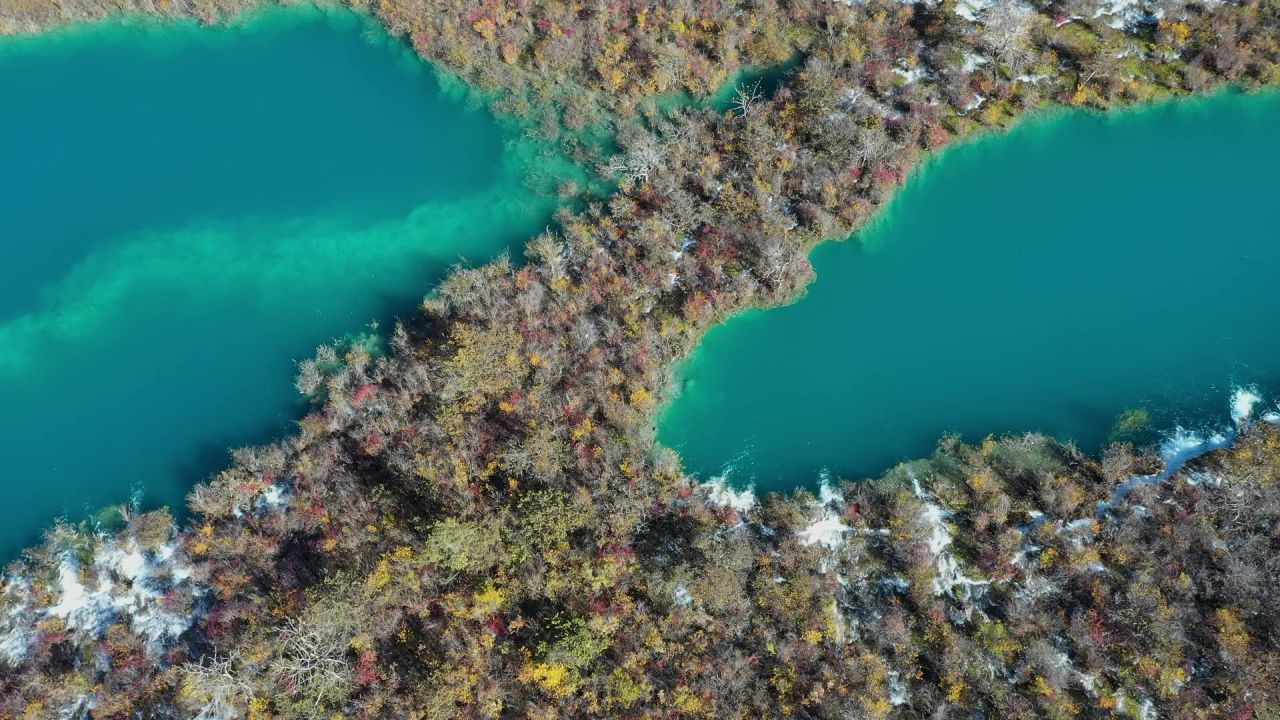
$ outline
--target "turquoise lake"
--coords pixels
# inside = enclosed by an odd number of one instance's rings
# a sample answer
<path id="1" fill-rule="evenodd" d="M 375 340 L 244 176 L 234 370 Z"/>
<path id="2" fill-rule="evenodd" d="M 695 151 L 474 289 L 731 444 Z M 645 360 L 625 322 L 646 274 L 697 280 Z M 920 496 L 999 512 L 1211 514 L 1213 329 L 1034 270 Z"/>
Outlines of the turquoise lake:
<path id="1" fill-rule="evenodd" d="M 455 262 L 481 262 L 519 248 L 546 225 L 557 204 L 551 190 L 557 180 L 578 176 L 574 167 L 468 101 L 460 90 L 360 16 L 347 12 L 295 9 L 269 11 L 221 28 L 128 21 L 73 28 L 43 37 L 0 40 L 0 455 L 0 504 L 9 509 L 0 530 L 0 557 L 11 557 L 60 515 L 77 521 L 98 508 L 134 497 L 143 507 L 180 506 L 189 488 L 227 463 L 227 447 L 266 441 L 289 432 L 307 406 L 293 386 L 294 364 L 321 343 L 411 311 L 436 280 Z"/>
<path id="2" fill-rule="evenodd" d="M 992 433 L 1044 431 L 1094 451 L 1106 443 L 1121 413 L 1144 408 L 1151 423 L 1133 438 L 1150 442 L 1157 431 L 1224 424 L 1232 387 L 1250 385 L 1272 399 L 1280 387 L 1280 309 L 1274 282 L 1280 266 L 1280 208 L 1273 171 L 1280 166 L 1280 95 L 1226 94 L 1105 115 L 1066 113 L 1028 121 L 1006 134 L 951 148 L 925 165 L 873 223 L 845 242 L 820 244 L 810 255 L 818 276 L 803 298 L 788 306 L 746 312 L 711 330 L 679 373 L 679 393 L 660 421 L 659 440 L 681 452 L 688 471 L 767 491 L 815 483 L 823 471 L 853 479 L 876 476 L 900 461 L 927 455 L 946 432 L 974 441 Z"/>

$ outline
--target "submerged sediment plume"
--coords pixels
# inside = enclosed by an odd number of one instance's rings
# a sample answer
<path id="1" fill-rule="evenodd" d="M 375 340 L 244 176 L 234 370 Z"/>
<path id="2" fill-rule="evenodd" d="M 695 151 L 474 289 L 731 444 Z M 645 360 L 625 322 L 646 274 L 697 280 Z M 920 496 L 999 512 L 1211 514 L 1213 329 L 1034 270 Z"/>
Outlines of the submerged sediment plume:
<path id="1" fill-rule="evenodd" d="M 303 7 L 254 13 L 232 29 L 131 19 L 0 43 L 0 93 L 10 102 L 0 119 L 0 206 L 0 403 L 20 410 L 0 417 L 0 504 L 21 508 L 0 527 L 0 555 L 11 560 L 59 515 L 77 521 L 134 493 L 143 507 L 180 506 L 191 485 L 225 466 L 228 447 L 256 444 L 290 432 L 309 404 L 293 387 L 294 363 L 320 345 L 375 323 L 388 329 L 455 265 L 474 265 L 514 253 L 553 219 L 559 182 L 588 187 L 589 171 L 517 120 L 496 117 L 366 18 L 348 10 Z"/>
<path id="2" fill-rule="evenodd" d="M 8 715 L 242 717 L 1106 717 L 1267 717 L 1276 713 L 1276 428 L 1246 422 L 1235 446 L 1200 457 L 1160 482 L 1138 485 L 1100 518 L 1094 510 L 1127 479 L 1161 473 L 1160 457 L 1117 444 L 1095 458 L 1036 434 L 965 444 L 945 439 L 931 458 L 901 465 L 873 482 L 830 481 L 822 494 L 767 495 L 753 503 L 688 478 L 675 454 L 655 448 L 654 423 L 675 366 L 712 323 L 744 308 L 790 300 L 811 276 L 804 252 L 865 222 L 928 152 L 1052 102 L 1111 107 L 1235 82 L 1252 88 L 1276 81 L 1277 11 L 1267 3 L 1193 5 L 822 2 L 604 7 L 581 13 L 557 6 L 434 8 L 388 0 L 378 13 L 420 50 L 473 79 L 509 88 L 505 106 L 518 109 L 534 87 L 606 106 L 719 71 L 717 49 L 754 63 L 804 52 L 805 62 L 767 98 L 744 92 L 732 111 L 678 110 L 618 125 L 613 198 L 558 215 L 556 228 L 530 241 L 523 258 L 456 272 L 392 332 L 388 356 L 326 352 L 312 365 L 316 407 L 289 439 L 236 453 L 236 463 L 191 493 L 192 521 L 178 531 L 162 513 L 131 516 L 120 532 L 84 533 L 61 527 L 8 574 L 0 600 L 0 712 Z M 39 26 L 46 16 L 18 5 L 5 20 Z"/>

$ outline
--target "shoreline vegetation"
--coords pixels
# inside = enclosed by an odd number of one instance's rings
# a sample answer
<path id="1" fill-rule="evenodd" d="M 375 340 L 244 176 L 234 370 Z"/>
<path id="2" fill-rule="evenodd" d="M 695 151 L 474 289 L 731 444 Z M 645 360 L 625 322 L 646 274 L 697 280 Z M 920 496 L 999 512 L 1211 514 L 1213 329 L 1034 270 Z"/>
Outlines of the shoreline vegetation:
<path id="1" fill-rule="evenodd" d="M 1214 418 L 1227 392 L 1218 388 L 1225 377 L 1238 385 L 1261 384 L 1271 396 L 1269 352 L 1242 338 L 1267 338 L 1265 283 L 1254 297 L 1240 267 L 1270 267 L 1267 185 L 1245 179 L 1269 166 L 1280 93 L 1243 94 L 1226 87 L 1210 95 L 1166 100 L 1106 112 L 1050 107 L 1002 132 L 973 134 L 920 162 L 886 204 L 844 241 L 818 243 L 806 256 L 818 277 L 781 307 L 749 308 L 712 327 L 680 365 L 658 424 L 658 441 L 680 453 L 684 470 L 703 479 L 727 475 L 735 485 L 782 491 L 801 484 L 816 489 L 821 473 L 871 478 L 900 461 L 927 455 L 946 432 L 972 439 L 1029 430 L 1072 442 L 1093 455 L 1117 438 L 1149 447 L 1159 431 Z M 1110 288 L 1149 285 L 1152 278 L 1172 277 L 1205 237 L 1217 237 L 1214 254 L 1199 259 L 1197 279 L 1175 293 L 1137 294 L 1109 303 Z M 1232 178 L 1228 183 L 1206 182 L 1190 214 L 1149 213 L 1166 201 L 1172 188 L 1192 186 L 1207 177 Z M 1187 327 L 1209 328 L 1200 339 L 1215 350 L 1188 350 L 1180 338 Z M 1114 428 L 1110 422 L 1120 407 L 1145 408 Z M 1047 226 L 1037 224 L 1048 212 L 1058 219 Z M 1085 225 L 1106 228 L 1104 233 L 1082 233 Z"/>
<path id="2" fill-rule="evenodd" d="M 1 194 L 0 234 L 25 240 L 6 244 L 0 274 L 0 396 L 7 407 L 25 409 L 0 419 L 0 504 L 24 508 L 0 528 L 0 569 L 39 539 L 54 517 L 80 518 L 138 493 L 139 507 L 182 507 L 193 484 L 226 467 L 229 447 L 268 442 L 294 431 L 308 404 L 294 388 L 294 360 L 313 354 L 317 344 L 377 322 L 388 329 L 455 265 L 484 263 L 506 252 L 517 258 L 527 239 L 546 227 L 561 204 L 560 185 L 588 187 L 593 175 L 510 117 L 500 122 L 457 81 L 442 89 L 431 67 L 374 22 L 345 9 L 277 8 L 234 30 L 158 20 L 89 26 L 36 48 L 40 36 L 17 41 L 27 48 L 9 53 L 0 39 L 0 92 L 9 104 L 0 117 Z"/>
<path id="3" fill-rule="evenodd" d="M 792 299 L 812 275 L 804 254 L 818 241 L 847 236 L 893 194 L 922 157 L 983 129 L 1002 129 L 1029 110 L 1056 104 L 1108 108 L 1236 86 L 1276 85 L 1280 11 L 1272 2 L 890 2 L 618 3 L 604 5 L 383 1 L 376 15 L 419 53 L 481 88 L 502 90 L 497 110 L 531 118 L 548 138 L 618 118 L 609 174 L 619 183 L 612 197 L 557 214 L 557 227 L 530 241 L 524 257 L 456 271 L 390 334 L 391 353 L 375 359 L 361 344 L 323 347 L 299 378 L 314 405 L 292 438 L 235 452 L 233 465 L 191 492 L 192 522 L 179 531 L 166 512 L 122 513 L 122 528 L 94 533 L 60 525 L 8 572 L 0 593 L 0 718 L 79 717 L 325 718 L 564 717 L 1273 717 L 1280 709 L 1278 429 L 1242 413 L 1239 443 L 1199 458 L 1161 482 L 1135 487 L 1097 514 L 1128 478 L 1160 474 L 1160 457 L 1115 443 L 1096 459 L 1038 435 L 991 439 L 972 446 L 944 438 L 933 458 L 900 465 L 878 480 L 759 498 L 694 481 L 654 439 L 656 413 L 672 389 L 672 371 L 710 325 L 740 310 Z M 15 1 L 0 7 L 0 31 L 31 32 L 124 9 L 216 19 L 250 4 L 178 0 L 129 3 Z M 687 109 L 627 123 L 634 100 L 682 88 L 705 96 L 740 66 L 772 65 L 801 52 L 805 61 L 767 98 L 744 88 L 729 112 Z"/>

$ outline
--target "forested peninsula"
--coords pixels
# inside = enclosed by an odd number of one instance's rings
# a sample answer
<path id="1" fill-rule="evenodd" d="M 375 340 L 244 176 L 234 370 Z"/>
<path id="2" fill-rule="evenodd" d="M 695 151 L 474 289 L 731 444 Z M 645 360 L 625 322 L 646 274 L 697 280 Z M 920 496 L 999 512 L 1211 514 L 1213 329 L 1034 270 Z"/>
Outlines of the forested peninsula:
<path id="1" fill-rule="evenodd" d="M 674 391 L 673 371 L 711 324 L 741 310 L 793 300 L 811 277 L 806 251 L 868 222 L 923 158 L 953 142 L 1056 106 L 1107 109 L 1227 87 L 1254 90 L 1280 83 L 1280 5 L 1274 0 L 1204 2 L 1112 0 L 884 2 L 576 2 L 353 0 L 430 61 L 490 94 L 497 111 L 528 118 L 530 129 L 587 155 L 580 131 L 605 127 L 617 148 L 599 168 L 615 189 L 605 197 L 585 191 L 516 259 L 456 271 L 390 332 L 388 354 L 357 341 L 323 346 L 300 366 L 298 387 L 313 403 L 293 437 L 234 452 L 232 465 L 191 492 L 189 520 L 123 508 L 119 528 L 59 525 L 8 570 L 0 587 L 0 718 L 453 718 L 987 717 L 1275 718 L 1280 715 L 1280 427 L 1254 419 L 1252 396 L 1236 394 L 1233 436 L 1192 460 L 1117 443 L 1095 457 L 1041 435 L 989 438 L 973 446 L 943 437 L 934 456 L 895 467 L 879 479 L 831 479 L 820 490 L 760 496 L 688 477 L 675 453 L 655 443 L 655 417 Z M 129 11 L 223 23 L 258 4 L 249 0 L 7 0 L 0 4 L 0 33 L 21 35 Z M 776 88 L 739 82 L 732 107 L 721 113 L 697 103 L 748 67 L 795 64 Z"/>

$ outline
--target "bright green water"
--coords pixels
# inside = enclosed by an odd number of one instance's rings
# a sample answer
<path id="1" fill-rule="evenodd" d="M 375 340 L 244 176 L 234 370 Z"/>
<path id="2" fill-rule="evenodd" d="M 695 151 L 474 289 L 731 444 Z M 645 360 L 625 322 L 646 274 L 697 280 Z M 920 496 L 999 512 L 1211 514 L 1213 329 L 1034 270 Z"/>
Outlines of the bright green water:
<path id="1" fill-rule="evenodd" d="M 1006 431 L 1045 431 L 1096 450 L 1124 409 L 1147 408 L 1154 428 L 1221 423 L 1232 384 L 1256 383 L 1273 398 L 1280 381 L 1280 308 L 1273 279 L 1280 268 L 1280 211 L 1273 171 L 1280 166 L 1280 95 L 1225 95 L 1104 116 L 1074 113 L 1032 121 L 1010 133 L 948 150 L 914 177 L 875 224 L 848 242 L 819 245 L 810 256 L 819 275 L 803 299 L 787 307 L 747 312 L 712 330 L 683 369 L 683 390 L 660 422 L 660 440 L 681 451 L 688 469 L 706 478 L 731 470 L 733 481 L 772 490 L 813 482 L 824 468 L 843 477 L 875 476 L 899 460 L 927 455 L 942 434 L 956 431 L 971 440 Z"/>
<path id="2" fill-rule="evenodd" d="M 122 23 L 89 26 L 41 38 L 0 41 L 0 456 L 0 506 L 10 508 L 0 529 L 0 556 L 10 556 L 61 513 L 78 520 L 86 511 L 139 494 L 143 505 L 178 504 L 191 485 L 226 463 L 225 447 L 266 440 L 286 432 L 305 409 L 292 385 L 293 361 L 310 354 L 316 344 L 410 310 L 449 266 L 463 258 L 478 262 L 520 247 L 547 222 L 555 200 L 530 188 L 530 168 L 544 181 L 573 172 L 482 111 L 466 109 L 456 89 L 443 88 L 430 70 L 355 14 L 295 9 L 262 14 L 228 29 Z"/>

